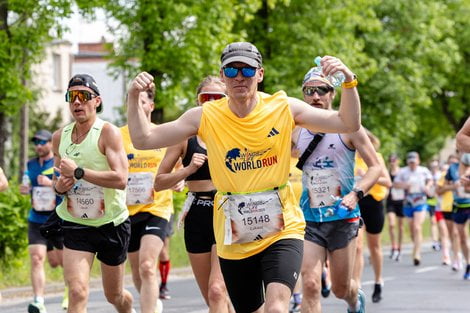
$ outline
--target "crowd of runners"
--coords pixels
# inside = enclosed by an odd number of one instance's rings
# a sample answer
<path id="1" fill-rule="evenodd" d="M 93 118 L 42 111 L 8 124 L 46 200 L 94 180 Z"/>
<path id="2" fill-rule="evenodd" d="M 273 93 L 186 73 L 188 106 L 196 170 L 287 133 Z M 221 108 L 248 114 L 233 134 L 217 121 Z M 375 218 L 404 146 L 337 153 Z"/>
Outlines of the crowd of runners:
<path id="1" fill-rule="evenodd" d="M 320 67 L 307 69 L 301 85 L 303 100 L 290 97 L 282 90 L 271 95 L 257 90 L 264 77 L 262 55 L 252 43 L 236 42 L 226 46 L 222 53 L 219 77 L 209 76 L 203 79 L 197 90 L 197 105 L 173 121 L 157 125 L 151 122 L 155 91 L 154 78 L 146 72 L 138 74 L 129 85 L 127 105 L 128 124 L 119 128 L 99 118 L 103 105 L 98 86 L 91 75 L 79 74 L 70 79 L 65 99 L 69 104 L 73 122 L 54 132 L 39 129 L 32 138 L 37 156 L 29 161 L 21 192 L 31 195 L 31 208 L 28 220 L 28 237 L 34 298 L 27 308 L 29 313 L 46 313 L 44 261 L 47 257 L 50 266 L 63 266 L 65 290 L 62 307 L 70 312 L 87 312 L 90 271 L 95 258 L 100 261 L 103 289 L 106 299 L 118 312 L 132 313 L 134 300 L 139 302 L 141 313 L 163 312 L 162 300 L 170 298 L 167 282 L 170 263 L 168 246 L 173 224 L 172 191 L 188 190 L 186 201 L 175 223 L 184 227 L 184 242 L 196 281 L 210 312 L 321 312 L 321 298 L 332 294 L 344 301 L 347 312 L 366 312 L 366 292 L 360 287 L 364 261 L 363 242 L 367 242 L 375 283 L 370 295 L 373 302 L 381 301 L 383 293 L 381 234 L 387 217 L 391 243 L 390 259 L 421 265 L 424 220 L 430 215 L 434 250 L 442 252 L 442 264 L 464 273 L 463 278 L 470 281 L 470 259 L 468 241 L 468 222 L 470 215 L 470 121 L 466 123 L 457 136 L 459 151 L 444 163 L 434 160 L 426 167 L 421 165 L 418 152 L 411 151 L 406 154 L 404 167 L 400 167 L 400 156 L 393 154 L 385 160 L 379 152 L 380 140 L 361 125 L 361 111 L 357 76 L 337 57 L 323 56 Z M 409 228 L 413 248 L 411 260 L 404 260 L 401 253 L 405 223 Z M 137 301 L 124 287 L 125 261 L 129 259 L 133 282 L 139 295 Z M 344 82 L 338 87 L 330 78 L 337 72 L 344 73 Z M 332 107 L 337 91 L 342 88 L 339 110 Z M 0 190 L 9 184 L 0 169 Z"/>

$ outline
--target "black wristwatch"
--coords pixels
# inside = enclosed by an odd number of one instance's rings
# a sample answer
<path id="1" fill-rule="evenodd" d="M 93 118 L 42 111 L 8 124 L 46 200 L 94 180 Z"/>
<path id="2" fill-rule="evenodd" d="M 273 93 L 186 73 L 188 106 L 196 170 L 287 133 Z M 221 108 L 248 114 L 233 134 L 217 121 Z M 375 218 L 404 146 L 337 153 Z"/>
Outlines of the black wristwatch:
<path id="1" fill-rule="evenodd" d="M 357 198 L 360 200 L 364 198 L 364 192 L 360 189 L 356 187 L 351 190 L 356 193 Z"/>
<path id="2" fill-rule="evenodd" d="M 78 180 L 82 178 L 83 178 L 83 177 L 85 173 L 83 168 L 79 167 L 77 167 L 74 171 L 74 178 Z"/>

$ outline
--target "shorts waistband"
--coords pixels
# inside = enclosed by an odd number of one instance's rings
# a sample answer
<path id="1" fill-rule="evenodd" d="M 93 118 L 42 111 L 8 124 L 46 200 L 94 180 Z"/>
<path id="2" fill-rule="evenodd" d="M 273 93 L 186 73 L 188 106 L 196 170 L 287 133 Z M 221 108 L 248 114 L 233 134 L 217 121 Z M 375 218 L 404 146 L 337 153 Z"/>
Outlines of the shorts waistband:
<path id="1" fill-rule="evenodd" d="M 210 190 L 212 191 L 198 192 L 188 192 L 188 194 L 191 193 L 195 198 L 210 197 L 212 199 L 216 196 L 214 195 L 218 192 L 215 190 Z"/>

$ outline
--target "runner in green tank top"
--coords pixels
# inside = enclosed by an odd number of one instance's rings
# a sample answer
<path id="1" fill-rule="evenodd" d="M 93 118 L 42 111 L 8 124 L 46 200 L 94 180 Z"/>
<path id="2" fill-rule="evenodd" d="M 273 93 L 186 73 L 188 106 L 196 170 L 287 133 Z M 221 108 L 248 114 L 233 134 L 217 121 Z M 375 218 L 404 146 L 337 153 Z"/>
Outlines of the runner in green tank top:
<path id="1" fill-rule="evenodd" d="M 63 201 L 57 208 L 57 213 L 63 221 L 64 240 L 63 263 L 65 279 L 69 288 L 69 312 L 86 312 L 89 289 L 88 282 L 91 268 L 95 255 L 100 259 L 104 293 L 107 299 L 119 312 L 132 312 L 132 295 L 123 288 L 124 265 L 127 255 L 130 233 L 130 224 L 125 199 L 125 190 L 128 176 L 127 161 L 120 133 L 117 127 L 98 118 L 96 114 L 102 111 L 102 101 L 95 80 L 88 74 L 78 74 L 70 80 L 65 98 L 75 122 L 56 131 L 53 135 L 54 167 L 56 172 L 54 176 L 54 191 L 63 197 Z"/>

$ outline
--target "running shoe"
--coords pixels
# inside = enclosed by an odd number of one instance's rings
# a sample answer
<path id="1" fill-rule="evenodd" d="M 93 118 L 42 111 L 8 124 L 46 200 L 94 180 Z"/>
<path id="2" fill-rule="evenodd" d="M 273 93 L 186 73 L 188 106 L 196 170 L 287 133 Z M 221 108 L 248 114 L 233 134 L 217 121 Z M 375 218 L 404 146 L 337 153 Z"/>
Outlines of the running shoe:
<path id="1" fill-rule="evenodd" d="M 155 313 L 162 313 L 163 311 L 163 304 L 161 300 L 159 299 L 158 300 L 157 298 L 156 309 Z"/>
<path id="2" fill-rule="evenodd" d="M 395 251 L 394 249 L 394 253 L 392 259 L 396 261 L 397 262 L 399 262 L 401 258 L 401 251 L 399 249 L 396 249 Z"/>
<path id="3" fill-rule="evenodd" d="M 65 287 L 64 293 L 61 306 L 63 310 L 67 310 L 68 308 L 69 302 L 68 293 L 68 289 L 69 288 Z"/>
<path id="4" fill-rule="evenodd" d="M 466 269 L 465 273 L 463 277 L 464 280 L 470 280 L 470 265 L 469 263 L 466 267 Z"/>
<path id="5" fill-rule="evenodd" d="M 28 313 L 47 313 L 47 311 L 44 304 L 42 303 L 37 302 L 33 302 L 29 304 L 28 309 Z"/>
<path id="6" fill-rule="evenodd" d="M 159 291 L 159 298 L 163 300 L 166 300 L 171 299 L 168 288 L 164 285 L 161 285 Z"/>
<path id="7" fill-rule="evenodd" d="M 292 305 L 289 310 L 289 313 L 296 313 L 301 312 L 301 303 L 293 302 L 292 301 Z"/>
<path id="8" fill-rule="evenodd" d="M 447 266 L 451 264 L 450 255 L 449 257 L 448 253 L 443 253 L 442 260 L 442 265 Z"/>
<path id="9" fill-rule="evenodd" d="M 327 284 L 327 272 L 326 268 L 323 268 L 321 279 L 321 293 L 324 298 L 327 298 L 329 295 L 331 290 L 331 286 Z"/>
<path id="10" fill-rule="evenodd" d="M 392 247 L 389 257 L 390 259 L 394 259 L 394 257 L 396 249 L 393 249 Z"/>
<path id="11" fill-rule="evenodd" d="M 454 261 L 452 265 L 452 270 L 456 272 L 460 270 L 461 268 L 461 263 L 458 261 Z"/>
<path id="12" fill-rule="evenodd" d="M 413 260 L 414 267 L 415 266 L 419 266 L 420 264 L 420 260 L 416 258 Z"/>
<path id="13" fill-rule="evenodd" d="M 376 283 L 374 286 L 374 290 L 372 296 L 372 302 L 374 303 L 378 303 L 382 299 L 381 295 L 382 289 L 382 284 L 380 284 Z"/>
<path id="14" fill-rule="evenodd" d="M 441 244 L 439 242 L 435 241 L 434 243 L 433 241 L 432 248 L 434 251 L 440 251 L 441 249 Z"/>
<path id="15" fill-rule="evenodd" d="M 360 307 L 359 311 L 355 312 L 348 309 L 347 312 L 350 313 L 365 313 L 365 305 L 366 301 L 364 291 L 363 293 L 362 289 L 358 289 L 358 301 L 360 305 Z"/>

